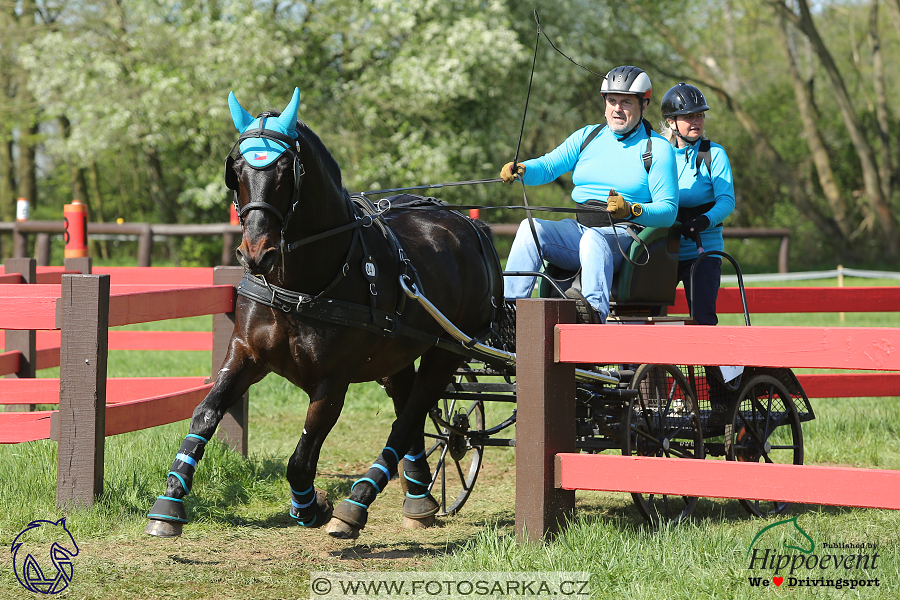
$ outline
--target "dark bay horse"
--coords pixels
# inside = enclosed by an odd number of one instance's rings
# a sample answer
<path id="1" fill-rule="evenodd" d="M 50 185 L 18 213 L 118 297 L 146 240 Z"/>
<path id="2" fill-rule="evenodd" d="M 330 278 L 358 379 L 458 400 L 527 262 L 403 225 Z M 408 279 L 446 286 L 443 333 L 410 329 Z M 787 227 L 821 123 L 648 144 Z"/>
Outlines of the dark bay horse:
<path id="1" fill-rule="evenodd" d="M 235 326 L 225 361 L 208 396 L 196 407 L 186 437 L 168 474 L 166 490 L 149 511 L 148 535 L 177 536 L 187 520 L 182 498 L 190 492 L 194 473 L 204 449 L 227 410 L 269 372 L 277 373 L 307 392 L 310 402 L 304 428 L 285 472 L 291 488 L 290 514 L 303 527 L 321 527 L 335 537 L 355 538 L 366 523 L 368 507 L 402 465 L 407 487 L 403 516 L 428 524 L 439 507 L 428 491 L 431 475 L 425 455 L 423 423 L 464 357 L 450 350 L 444 330 L 414 301 L 407 302 L 399 286 L 401 276 L 416 283 L 418 290 L 458 327 L 473 337 L 489 330 L 502 288 L 499 261 L 482 228 L 465 216 L 450 210 L 392 210 L 381 217 L 364 214 L 342 185 L 340 168 L 316 134 L 297 118 L 300 92 L 297 88 L 284 112 L 263 113 L 255 119 L 230 95 L 231 116 L 241 136 L 226 161 L 226 185 L 234 191 L 244 233 L 236 254 L 246 273 L 237 298 Z M 350 497 L 334 508 L 324 494 L 313 487 L 321 446 L 339 417 L 349 383 L 379 380 L 393 401 L 396 417 L 383 450 L 367 473 L 353 485 Z"/>

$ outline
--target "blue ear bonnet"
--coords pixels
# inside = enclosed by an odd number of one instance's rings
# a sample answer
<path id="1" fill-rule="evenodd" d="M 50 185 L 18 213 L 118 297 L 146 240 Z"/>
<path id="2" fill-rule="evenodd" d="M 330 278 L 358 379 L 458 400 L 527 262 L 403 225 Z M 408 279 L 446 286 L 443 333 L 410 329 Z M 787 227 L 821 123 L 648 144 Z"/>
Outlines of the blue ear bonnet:
<path id="1" fill-rule="evenodd" d="M 269 138 L 259 137 L 255 137 L 243 140 L 239 146 L 239 151 L 250 166 L 257 168 L 262 168 L 268 166 L 278 159 L 287 148 L 286 142 Z M 278 133 L 293 139 L 298 137 L 295 130 L 288 132 L 279 127 L 275 117 L 262 116 L 253 121 L 243 133 L 251 133 L 255 130 L 261 129 Z"/>
<path id="2" fill-rule="evenodd" d="M 280 116 L 274 116 L 264 113 L 254 119 L 238 102 L 233 92 L 229 93 L 229 105 L 234 124 L 241 135 L 239 151 L 250 166 L 256 168 L 264 168 L 272 164 L 290 147 L 296 148 L 296 140 L 298 136 L 296 129 L 297 116 L 299 107 L 299 89 L 295 88 L 292 99 Z"/>

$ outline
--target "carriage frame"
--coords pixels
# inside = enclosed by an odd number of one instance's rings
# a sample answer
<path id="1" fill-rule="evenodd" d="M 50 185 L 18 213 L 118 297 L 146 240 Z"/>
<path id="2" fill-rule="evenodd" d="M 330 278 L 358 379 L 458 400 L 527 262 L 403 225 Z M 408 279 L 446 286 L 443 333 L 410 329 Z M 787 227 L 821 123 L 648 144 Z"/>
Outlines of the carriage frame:
<path id="1" fill-rule="evenodd" d="M 748 367 L 736 379 L 726 380 L 720 368 L 700 365 L 619 364 L 615 365 L 580 365 L 576 372 L 576 450 L 589 453 L 613 451 L 626 455 L 700 459 L 717 456 L 732 461 L 804 464 L 802 424 L 815 418 L 813 409 L 795 374 L 788 368 Z M 441 506 L 437 516 L 449 516 L 461 510 L 474 489 L 487 447 L 514 447 L 517 440 L 509 434 L 516 422 L 515 345 L 515 304 L 505 303 L 496 333 L 485 345 L 467 338 L 431 306 L 430 312 L 457 340 L 478 350 L 460 368 L 429 415 L 431 429 L 426 428 L 427 456 L 434 459 L 430 489 Z M 614 282 L 614 298 L 607 328 L 617 323 L 637 324 L 680 323 L 696 325 L 689 317 L 668 317 L 665 310 L 674 303 L 678 223 L 670 228 L 647 228 L 640 233 L 646 244 L 632 244 L 632 260 Z M 691 516 L 699 498 L 633 493 L 633 501 L 642 517 L 650 523 L 680 522 Z M 565 298 L 565 288 L 573 283 L 575 274 L 547 268 L 539 273 L 507 273 L 503 275 L 540 276 L 539 296 Z M 751 516 L 782 515 L 790 509 L 790 503 L 741 500 L 740 504 Z M 730 261 L 737 272 L 746 325 L 751 325 L 740 268 L 732 256 L 716 251 L 701 254 L 700 261 L 718 255 Z M 508 416 L 489 423 L 485 408 L 487 402 L 511 405 Z M 428 307 L 428 301 L 406 285 L 405 292 Z M 639 255 L 648 252 L 647 261 Z"/>

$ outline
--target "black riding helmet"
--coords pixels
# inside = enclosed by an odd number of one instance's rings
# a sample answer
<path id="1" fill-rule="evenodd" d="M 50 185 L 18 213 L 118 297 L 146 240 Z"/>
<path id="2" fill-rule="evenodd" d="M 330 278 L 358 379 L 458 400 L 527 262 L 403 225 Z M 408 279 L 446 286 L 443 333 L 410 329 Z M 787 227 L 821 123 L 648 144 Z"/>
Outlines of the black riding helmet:
<path id="1" fill-rule="evenodd" d="M 664 118 L 669 118 L 678 115 L 685 115 L 708 111 L 709 108 L 703 95 L 697 87 L 683 82 L 680 82 L 668 90 L 662 100 L 661 107 L 661 111 Z"/>

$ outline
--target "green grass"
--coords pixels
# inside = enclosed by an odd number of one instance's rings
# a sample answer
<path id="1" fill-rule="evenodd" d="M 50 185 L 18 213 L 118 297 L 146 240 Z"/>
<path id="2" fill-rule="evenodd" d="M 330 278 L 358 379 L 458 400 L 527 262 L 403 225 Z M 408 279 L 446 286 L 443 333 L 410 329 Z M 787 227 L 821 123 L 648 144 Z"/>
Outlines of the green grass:
<path id="1" fill-rule="evenodd" d="M 92 508 L 61 511 L 55 504 L 56 443 L 45 441 L 0 447 L 0 539 L 6 545 L 33 519 L 57 520 L 64 515 L 80 549 L 71 586 L 60 598 L 308 598 L 309 571 L 590 571 L 593 598 L 679 598 L 838 597 L 893 598 L 900 596 L 899 512 L 828 507 L 794 507 L 798 523 L 816 542 L 873 542 L 879 544 L 881 561 L 871 576 L 881 578 L 882 587 L 862 590 L 750 589 L 747 553 L 749 545 L 761 528 L 779 519 L 750 519 L 736 501 L 701 499 L 692 521 L 677 527 L 648 528 L 626 494 L 577 492 L 577 516 L 561 536 L 541 544 L 518 545 L 514 535 L 515 460 L 512 448 L 486 448 L 485 462 L 473 495 L 460 513 L 425 531 L 399 528 L 400 487 L 394 481 L 372 507 L 369 523 L 357 541 L 334 540 L 320 531 L 299 529 L 287 518 L 288 488 L 283 472 L 301 432 L 308 399 L 284 379 L 271 375 L 251 389 L 249 457 L 235 455 L 214 439 L 209 445 L 186 503 L 191 521 L 181 539 L 151 539 L 142 533 L 147 510 L 164 487 L 165 475 L 187 430 L 187 421 L 107 438 L 104 491 Z M 900 469 L 900 398 L 813 400 L 817 420 L 803 425 L 807 463 Z M 316 484 L 339 501 L 380 451 L 391 424 L 394 409 L 382 390 L 375 384 L 351 385 L 343 415 L 323 447 Z M 206 375 L 210 369 L 208 352 L 129 352 L 110 353 L 109 376 L 167 376 Z M 838 315 L 757 315 L 753 324 L 837 325 Z M 25 593 L 14 579 L 10 553 L 0 560 L 0 598 L 23 598 Z M 844 325 L 898 326 L 897 315 L 847 315 Z M 135 326 L 148 329 L 208 329 L 208 317 Z M 502 420 L 512 408 L 498 403 L 488 406 L 488 424 Z M 852 570 L 848 577 L 867 576 Z"/>

